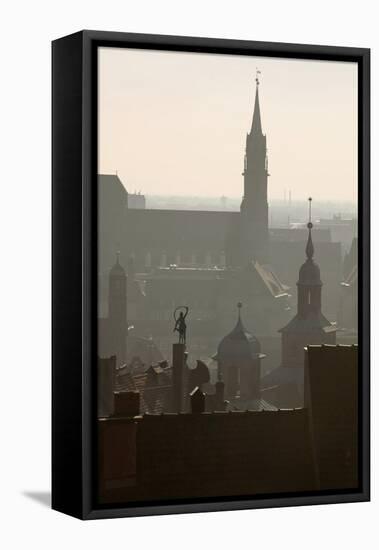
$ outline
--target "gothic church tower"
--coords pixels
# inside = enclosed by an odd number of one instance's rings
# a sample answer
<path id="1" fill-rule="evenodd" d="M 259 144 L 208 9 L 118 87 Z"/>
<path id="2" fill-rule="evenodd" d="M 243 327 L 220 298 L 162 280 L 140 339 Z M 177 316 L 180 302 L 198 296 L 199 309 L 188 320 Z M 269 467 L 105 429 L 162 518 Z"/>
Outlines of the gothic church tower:
<path id="1" fill-rule="evenodd" d="M 243 266 L 255 260 L 263 264 L 268 262 L 268 243 L 269 239 L 268 228 L 268 208 L 267 193 L 268 169 L 266 138 L 262 131 L 259 97 L 259 81 L 258 77 L 259 71 L 257 71 L 255 101 L 253 117 L 251 129 L 246 138 L 246 146 L 244 162 L 244 194 L 241 206 L 241 226 L 240 243 L 241 265 Z"/>

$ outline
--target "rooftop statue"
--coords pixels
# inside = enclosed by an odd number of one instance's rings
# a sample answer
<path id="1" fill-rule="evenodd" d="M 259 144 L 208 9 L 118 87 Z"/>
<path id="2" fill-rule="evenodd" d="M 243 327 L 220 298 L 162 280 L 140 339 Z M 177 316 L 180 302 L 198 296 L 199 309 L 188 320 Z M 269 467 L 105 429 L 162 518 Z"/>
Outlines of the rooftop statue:
<path id="1" fill-rule="evenodd" d="M 175 309 L 174 314 L 175 325 L 174 328 L 174 332 L 178 332 L 179 336 L 179 343 L 184 344 L 186 343 L 186 330 L 187 326 L 186 325 L 185 320 L 188 314 L 189 308 L 186 306 L 180 306 Z M 177 311 L 180 311 L 179 316 L 177 316 Z"/>

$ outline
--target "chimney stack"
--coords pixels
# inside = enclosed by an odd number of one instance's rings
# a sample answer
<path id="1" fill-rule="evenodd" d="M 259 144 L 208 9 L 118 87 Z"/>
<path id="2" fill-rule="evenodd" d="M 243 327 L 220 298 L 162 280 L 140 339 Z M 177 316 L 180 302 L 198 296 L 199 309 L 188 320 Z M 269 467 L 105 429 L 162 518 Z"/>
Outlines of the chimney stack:
<path id="1" fill-rule="evenodd" d="M 173 357 L 172 361 L 173 367 L 173 385 L 172 389 L 173 395 L 172 394 L 173 402 L 173 412 L 181 413 L 183 409 L 183 381 L 185 364 L 186 360 L 185 349 L 185 344 L 179 343 L 174 343 L 173 346 Z"/>

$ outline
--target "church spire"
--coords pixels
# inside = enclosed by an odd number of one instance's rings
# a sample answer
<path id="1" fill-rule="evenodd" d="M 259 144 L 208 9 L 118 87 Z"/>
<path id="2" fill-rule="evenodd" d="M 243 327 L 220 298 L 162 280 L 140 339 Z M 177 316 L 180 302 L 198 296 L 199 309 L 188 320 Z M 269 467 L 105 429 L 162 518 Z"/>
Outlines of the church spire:
<path id="1" fill-rule="evenodd" d="M 256 73 L 256 79 L 255 77 L 256 85 L 255 101 L 254 108 L 253 117 L 251 131 L 252 134 L 256 134 L 263 135 L 262 128 L 260 111 L 259 98 L 259 87 L 260 83 L 258 75 L 262 73 L 257 68 Z"/>
<path id="2" fill-rule="evenodd" d="M 259 99 L 259 76 L 260 72 L 257 68 L 256 77 L 256 89 L 254 110 L 251 129 L 246 138 L 246 143 L 243 174 L 244 180 L 244 193 L 241 205 L 241 217 L 240 240 L 237 246 L 240 266 L 246 266 L 251 264 L 253 259 L 263 264 L 267 263 L 269 258 L 268 245 L 269 240 L 268 231 L 268 215 L 267 182 L 268 175 L 267 166 L 267 153 L 266 136 L 262 133 L 262 129 Z"/>

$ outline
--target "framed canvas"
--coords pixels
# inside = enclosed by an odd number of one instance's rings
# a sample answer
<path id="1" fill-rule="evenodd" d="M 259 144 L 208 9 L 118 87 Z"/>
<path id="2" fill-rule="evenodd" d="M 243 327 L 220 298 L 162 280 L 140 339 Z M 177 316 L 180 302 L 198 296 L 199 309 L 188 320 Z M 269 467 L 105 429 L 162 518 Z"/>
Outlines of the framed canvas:
<path id="1" fill-rule="evenodd" d="M 370 53 L 368 49 L 85 31 L 53 41 L 53 283 L 52 508 L 82 519 L 364 501 L 369 500 L 369 397 L 369 295 Z"/>

